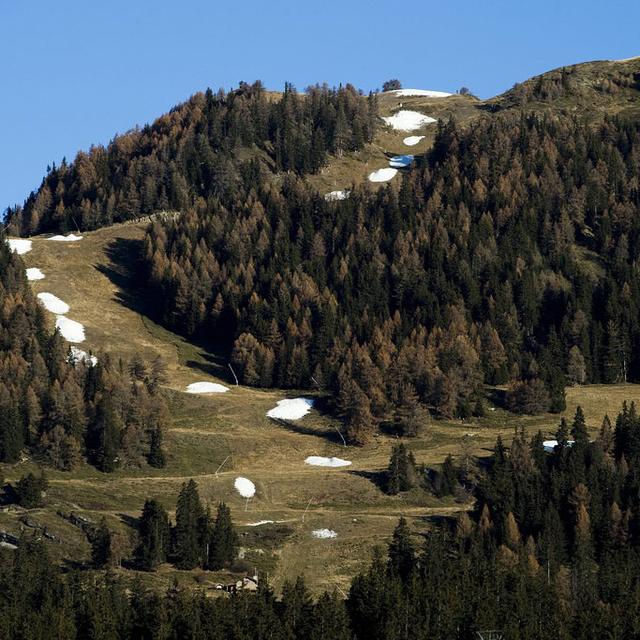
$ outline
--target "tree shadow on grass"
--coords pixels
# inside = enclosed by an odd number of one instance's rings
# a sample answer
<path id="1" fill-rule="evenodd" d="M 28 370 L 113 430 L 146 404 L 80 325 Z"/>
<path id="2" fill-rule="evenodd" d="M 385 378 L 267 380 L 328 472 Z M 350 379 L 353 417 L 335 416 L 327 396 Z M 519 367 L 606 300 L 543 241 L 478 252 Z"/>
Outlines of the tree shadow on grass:
<path id="1" fill-rule="evenodd" d="M 156 302 L 151 295 L 145 279 L 145 266 L 142 259 L 142 240 L 118 237 L 111 241 L 105 249 L 105 254 L 109 261 L 108 265 L 96 263 L 95 268 L 109 279 L 118 288 L 113 297 L 118 303 L 163 327 Z M 187 342 L 196 347 L 198 356 L 201 360 L 187 359 L 184 365 L 212 376 L 221 378 L 230 383 L 236 383 L 227 365 L 228 354 L 223 345 L 193 337 L 189 337 Z"/>
<path id="2" fill-rule="evenodd" d="M 150 298 L 144 286 L 143 276 L 144 272 L 141 258 L 142 240 L 123 238 L 115 238 L 105 249 L 105 254 L 109 261 L 109 265 L 99 264 L 95 265 L 96 269 L 110 280 L 118 289 L 114 295 L 115 299 L 124 306 L 138 313 L 149 315 Z"/>
<path id="3" fill-rule="evenodd" d="M 383 492 L 385 492 L 387 483 L 387 471 L 378 471 L 354 470 L 349 470 L 348 473 L 352 475 L 364 478 L 372 483 L 379 489 Z"/>
<path id="4" fill-rule="evenodd" d="M 285 429 L 293 433 L 318 437 L 323 439 L 330 443 L 339 445 L 346 449 L 340 433 L 335 429 L 329 429 L 322 427 L 315 427 L 311 425 L 305 425 L 297 421 L 291 421 L 278 418 L 271 418 L 269 419 L 281 426 Z"/>
<path id="5" fill-rule="evenodd" d="M 118 517 L 119 517 L 121 522 L 130 527 L 138 531 L 139 525 L 139 518 L 131 516 L 127 514 L 123 513 L 117 513 Z"/>

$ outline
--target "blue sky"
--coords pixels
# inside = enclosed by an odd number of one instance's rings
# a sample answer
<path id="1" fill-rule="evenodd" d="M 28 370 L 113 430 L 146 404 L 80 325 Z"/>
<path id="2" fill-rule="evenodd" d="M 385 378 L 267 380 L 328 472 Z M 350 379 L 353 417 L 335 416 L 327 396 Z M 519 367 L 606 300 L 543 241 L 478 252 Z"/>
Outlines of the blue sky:
<path id="1" fill-rule="evenodd" d="M 0 0 L 0 210 L 23 199 L 39 183 L 48 165 L 96 143 L 107 143 L 116 133 L 150 121 L 199 89 L 237 86 L 237 82 L 260 79 L 270 88 L 281 88 L 286 80 L 301 88 L 318 81 L 333 84 L 349 82 L 368 92 L 390 77 L 398 77 L 406 87 L 454 91 L 464 84 L 482 97 L 494 95 L 531 76 L 561 65 L 596 59 L 616 59 L 640 55 L 640 0 L 539 0 L 535 3 L 516 0 L 345 0 L 299 1 L 139 0 L 80 1 Z"/>

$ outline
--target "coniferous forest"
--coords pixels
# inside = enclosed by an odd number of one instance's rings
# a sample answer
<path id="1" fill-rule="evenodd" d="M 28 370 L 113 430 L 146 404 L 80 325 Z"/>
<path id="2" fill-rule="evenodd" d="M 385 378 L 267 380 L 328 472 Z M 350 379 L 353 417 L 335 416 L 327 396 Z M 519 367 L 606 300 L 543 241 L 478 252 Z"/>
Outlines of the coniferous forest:
<path id="1" fill-rule="evenodd" d="M 26 450 L 41 461 L 58 469 L 69 470 L 86 460 L 102 471 L 109 472 L 120 466 L 147 464 L 164 467 L 162 436 L 168 417 L 164 401 L 157 391 L 164 377 L 163 363 L 157 360 L 148 366 L 137 358 L 132 363 L 112 362 L 107 354 L 99 354 L 95 367 L 86 360 L 78 361 L 66 348 L 60 334 L 47 329 L 43 308 L 36 300 L 28 284 L 22 259 L 10 250 L 0 229 L 0 462 L 17 463 Z"/>
<path id="2" fill-rule="evenodd" d="M 170 588 L 165 594 L 113 575 L 62 574 L 49 560 L 42 544 L 26 538 L 16 552 L 0 554 L 0 629 L 3 638 L 87 638 L 308 639 L 335 640 L 408 637 L 471 640 L 477 631 L 498 630 L 509 639 L 640 638 L 640 496 L 638 476 L 640 449 L 640 419 L 634 405 L 624 405 L 613 426 L 606 417 L 597 438 L 590 443 L 582 410 L 578 409 L 572 422 L 560 421 L 555 450 L 545 451 L 540 433 L 528 440 L 519 430 L 508 448 L 500 439 L 474 487 L 476 510 L 433 525 L 418 539 L 401 518 L 385 551 L 379 549 L 367 570 L 355 578 L 345 600 L 338 592 L 327 592 L 314 599 L 301 579 L 285 583 L 278 599 L 265 581 L 260 581 L 257 593 L 212 599 L 191 589 Z M 221 566 L 233 556 L 236 540 L 228 509 L 221 503 L 215 519 L 203 511 L 194 481 L 183 486 L 177 504 L 173 557 L 178 566 Z M 158 503 L 148 499 L 141 514 L 137 563 L 148 572 L 167 559 L 172 540 L 167 515 Z"/>
<path id="3" fill-rule="evenodd" d="M 433 149 L 399 183 L 376 191 L 356 186 L 347 200 L 327 202 L 304 178 L 324 166 L 329 155 L 362 148 L 376 130 L 376 96 L 362 97 L 350 86 L 336 91 L 313 86 L 302 96 L 289 86 L 276 98 L 257 83 L 229 92 L 198 94 L 150 126 L 115 138 L 107 148 L 97 147 L 50 171 L 39 190 L 20 207 L 8 211 L 9 228 L 24 234 L 79 226 L 88 229 L 170 208 L 183 212 L 151 223 L 143 249 L 144 285 L 151 293 L 151 313 L 175 331 L 213 341 L 227 352 L 243 384 L 265 387 L 322 388 L 332 392 L 335 413 L 344 419 L 351 443 L 368 443 L 381 420 L 397 415 L 412 416 L 423 408 L 447 418 L 481 414 L 485 385 L 508 383 L 507 406 L 518 413 L 562 412 L 565 385 L 640 380 L 639 292 L 637 283 L 640 129 L 637 121 L 606 117 L 596 125 L 565 114 L 506 111 L 460 127 L 453 119 L 440 124 Z"/>
<path id="4" fill-rule="evenodd" d="M 331 390 L 337 413 L 345 419 L 352 442 L 367 443 L 378 421 L 393 412 L 413 413 L 418 402 L 440 415 L 465 417 L 482 410 L 483 384 L 511 383 L 506 402 L 514 412 L 533 413 L 564 410 L 564 388 L 568 383 L 637 381 L 640 377 L 640 354 L 637 281 L 640 132 L 639 124 L 610 119 L 595 128 L 566 117 L 509 115 L 484 120 L 464 131 L 453 122 L 441 126 L 435 145 L 421 167 L 405 176 L 399 188 L 389 187 L 375 193 L 356 187 L 347 201 L 327 202 L 293 174 L 275 186 L 254 160 L 246 165 L 233 196 L 203 199 L 179 218 L 155 222 L 149 229 L 144 249 L 149 283 L 163 304 L 162 322 L 183 332 L 214 337 L 227 345 L 243 383 L 267 387 L 322 387 Z"/>

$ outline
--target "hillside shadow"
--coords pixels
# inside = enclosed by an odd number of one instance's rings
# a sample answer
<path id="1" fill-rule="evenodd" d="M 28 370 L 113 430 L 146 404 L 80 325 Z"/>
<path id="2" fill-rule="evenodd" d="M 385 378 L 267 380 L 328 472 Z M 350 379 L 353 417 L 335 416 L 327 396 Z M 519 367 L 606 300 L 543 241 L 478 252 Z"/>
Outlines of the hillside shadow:
<path id="1" fill-rule="evenodd" d="M 118 289 L 114 294 L 114 299 L 124 306 L 136 312 L 150 317 L 150 298 L 143 285 L 143 267 L 141 259 L 142 240 L 123 238 L 116 238 L 105 247 L 105 254 L 109 261 L 108 265 L 100 264 L 94 265 L 97 270 L 108 278 Z"/>
<path id="2" fill-rule="evenodd" d="M 222 356 L 206 350 L 200 350 L 197 355 L 202 359 L 201 361 L 190 359 L 185 362 L 186 367 L 200 371 L 208 375 L 220 378 L 235 386 L 235 380 L 228 367 L 226 359 Z"/>
<path id="3" fill-rule="evenodd" d="M 157 324 L 162 327 L 161 319 L 145 281 L 145 267 L 142 260 L 143 240 L 118 237 L 112 240 L 105 248 L 104 252 L 109 264 L 94 264 L 95 269 L 107 277 L 117 289 L 113 295 L 113 299 L 123 306 Z M 218 377 L 231 384 L 236 384 L 227 366 L 228 355 L 222 345 L 189 336 L 188 341 L 191 346 L 195 347 L 198 360 L 191 358 L 185 360 L 184 365 L 208 375 Z"/>
<path id="4" fill-rule="evenodd" d="M 385 491 L 387 482 L 387 475 L 386 471 L 380 471 L 352 470 L 346 471 L 351 475 L 361 477 L 371 482 L 379 489 L 383 492 Z"/>
<path id="5" fill-rule="evenodd" d="M 123 513 L 119 513 L 117 514 L 122 523 L 136 530 L 140 529 L 139 528 L 139 518 L 131 516 L 127 514 Z"/>
<path id="6" fill-rule="evenodd" d="M 290 432 L 302 435 L 314 436 L 323 439 L 332 444 L 336 444 L 346 450 L 346 448 L 340 435 L 336 429 L 333 430 L 324 428 L 314 427 L 310 425 L 305 425 L 297 421 L 291 421 L 278 418 L 270 418 L 270 420 L 279 425 Z"/>

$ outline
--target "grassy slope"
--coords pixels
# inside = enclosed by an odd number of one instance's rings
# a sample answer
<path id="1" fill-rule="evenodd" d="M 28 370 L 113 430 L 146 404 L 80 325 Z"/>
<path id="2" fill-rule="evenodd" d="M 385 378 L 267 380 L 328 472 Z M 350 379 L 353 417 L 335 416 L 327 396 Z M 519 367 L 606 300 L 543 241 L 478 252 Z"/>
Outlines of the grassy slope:
<path id="1" fill-rule="evenodd" d="M 136 351 L 147 357 L 160 353 L 168 363 L 170 381 L 165 389 L 174 421 L 166 440 L 170 460 L 165 470 L 124 469 L 107 476 L 86 465 L 70 473 L 47 471 L 51 482 L 46 507 L 28 515 L 62 539 L 63 543 L 49 542 L 53 555 L 63 561 L 87 561 L 90 551 L 83 532 L 56 515 L 56 510 L 82 512 L 94 520 L 104 515 L 117 532 L 125 557 L 136 537 L 130 520 L 138 514 L 145 497 L 157 497 L 172 511 L 181 483 L 191 476 L 197 478 L 203 497 L 214 506 L 220 499 L 229 502 L 238 525 L 265 519 L 286 521 L 287 536 L 273 528 L 241 528 L 247 559 L 280 585 L 284 578 L 304 573 L 313 589 L 347 587 L 350 577 L 368 561 L 372 547 L 387 540 L 400 514 L 407 516 L 417 530 L 424 529 L 426 514 L 455 512 L 465 506 L 441 502 L 418 493 L 395 497 L 386 496 L 377 485 L 396 439 L 381 435 L 370 448 L 345 450 L 335 430 L 340 424 L 316 411 L 293 425 L 278 424 L 264 415 L 285 394 L 279 391 L 260 391 L 234 386 L 227 394 L 196 397 L 181 393 L 187 384 L 206 379 L 231 385 L 224 360 L 158 326 L 144 315 L 144 292 L 132 290 L 133 254 L 145 232 L 143 223 L 114 226 L 87 234 L 80 243 L 56 243 L 34 237 L 33 251 L 25 256 L 26 265 L 42 268 L 47 279 L 32 283 L 35 291 L 51 291 L 72 306 L 69 317 L 86 325 L 87 341 L 82 348 L 107 351 L 126 360 Z M 523 425 L 531 435 L 538 429 L 552 437 L 559 416 L 515 417 L 497 408 L 479 422 L 429 421 L 420 437 L 408 442 L 419 463 L 439 464 L 448 453 L 459 454 L 464 435 L 478 456 L 487 455 L 499 433 L 509 442 L 514 427 Z M 387 165 L 387 156 L 402 153 L 422 154 L 432 145 L 436 126 L 429 125 L 416 132 L 396 132 L 384 126 L 366 150 L 334 159 L 312 182 L 323 192 L 366 181 L 369 172 Z M 590 428 L 595 432 L 605 412 L 614 418 L 623 400 L 640 400 L 640 385 L 572 387 L 567 393 L 569 417 L 580 403 L 585 410 Z M 401 98 L 385 94 L 380 96 L 381 115 L 389 115 L 401 108 L 416 110 L 439 119 L 453 114 L 459 122 L 469 122 L 485 113 L 485 104 L 470 97 L 454 96 L 445 99 Z M 345 469 L 323 469 L 304 466 L 304 457 L 311 455 L 338 455 L 353 460 L 353 466 Z M 179 572 L 167 567 L 146 579 L 157 584 L 167 584 L 175 578 L 194 585 L 203 579 L 203 572 Z M 256 482 L 257 494 L 248 507 L 232 487 L 236 476 L 244 475 Z M 0 529 L 18 532 L 21 527 L 19 511 L 0 512 Z M 36 466 L 32 461 L 1 469 L 10 482 Z M 627 93 L 608 100 L 607 112 L 629 111 Z M 334 540 L 316 540 L 309 534 L 314 528 L 333 528 L 340 534 Z M 602 72 L 598 65 L 638 64 L 632 63 L 599 63 L 579 69 L 587 78 Z M 413 148 L 401 143 L 407 135 L 425 135 L 425 139 Z M 598 265 L 586 254 L 583 258 L 596 277 Z M 507 93 L 499 108 L 511 108 Z M 549 110 L 550 104 L 526 106 Z M 225 465 L 217 476 L 216 469 L 226 459 Z"/>
<path id="2" fill-rule="evenodd" d="M 234 387 L 225 395 L 193 396 L 180 392 L 188 383 L 200 380 L 217 381 L 214 356 L 154 324 L 136 309 L 140 295 L 131 295 L 128 269 L 112 261 L 126 257 L 118 248 L 127 247 L 128 257 L 143 233 L 143 224 L 129 224 L 88 233 L 80 243 L 57 243 L 35 237 L 33 251 L 25 256 L 26 265 L 41 267 L 47 279 L 32 283 L 35 291 L 51 291 L 71 305 L 70 317 L 86 324 L 87 339 L 84 348 L 105 349 L 126 359 L 137 350 L 149 356 L 159 352 L 168 361 L 170 380 L 166 390 L 175 423 L 166 438 L 170 461 L 166 469 L 123 469 L 107 476 L 86 465 L 70 473 L 48 471 L 50 483 L 46 507 L 29 515 L 55 532 L 64 544 L 50 543 L 55 557 L 76 562 L 88 559 L 89 548 L 81 531 L 56 515 L 56 511 L 76 510 L 95 520 L 104 515 L 119 533 L 125 555 L 130 551 L 135 532 L 128 523 L 138 514 L 145 497 L 156 497 L 172 511 L 182 481 L 195 476 L 204 498 L 214 506 L 220 499 L 229 502 L 238 525 L 265 519 L 285 520 L 291 534 L 285 538 L 275 533 L 277 550 L 264 535 L 269 529 L 246 528 L 247 560 L 269 574 L 277 587 L 284 579 L 304 572 L 313 588 L 346 587 L 351 576 L 368 560 L 372 547 L 387 539 L 401 513 L 408 517 L 417 530 L 424 528 L 426 514 L 454 512 L 465 507 L 419 494 L 387 497 L 375 483 L 387 462 L 394 438 L 380 436 L 370 448 L 345 450 L 335 430 L 338 425 L 333 419 L 316 411 L 292 426 L 269 420 L 265 414 L 285 393 Z M 516 418 L 497 408 L 479 422 L 429 421 L 420 437 L 408 442 L 419 462 L 439 464 L 447 453 L 460 454 L 462 437 L 469 435 L 476 454 L 486 455 L 500 432 L 508 441 L 515 426 L 522 424 L 532 433 L 539 428 L 551 436 L 559 417 Z M 584 405 L 590 425 L 595 429 L 605 411 L 615 415 L 623 400 L 640 399 L 640 386 L 629 385 L 617 387 L 590 387 L 569 389 L 569 415 L 578 403 Z M 354 461 L 348 469 L 311 468 L 303 463 L 307 455 L 337 455 Z M 254 480 L 258 493 L 246 509 L 232 482 L 240 474 Z M 0 513 L 0 528 L 18 532 L 20 512 Z M 36 464 L 29 461 L 2 470 L 7 480 L 15 480 Z M 336 540 L 315 540 L 310 533 L 314 528 L 334 528 L 339 534 Z M 148 580 L 167 582 L 178 573 L 168 568 Z M 202 571 L 178 576 L 187 583 L 202 579 Z M 215 469 L 228 457 L 218 476 Z"/>

